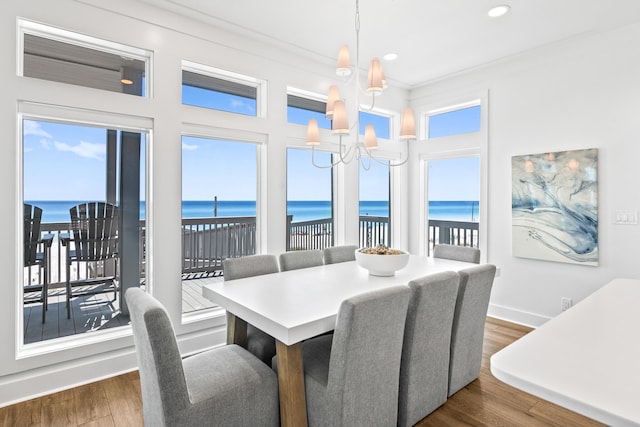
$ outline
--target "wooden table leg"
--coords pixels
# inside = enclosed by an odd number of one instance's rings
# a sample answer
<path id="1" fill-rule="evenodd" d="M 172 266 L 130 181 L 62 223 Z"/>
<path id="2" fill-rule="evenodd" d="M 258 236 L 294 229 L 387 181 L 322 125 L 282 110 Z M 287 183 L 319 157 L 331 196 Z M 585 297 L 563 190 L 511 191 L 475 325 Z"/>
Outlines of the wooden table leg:
<path id="1" fill-rule="evenodd" d="M 306 402 L 302 359 L 301 344 L 298 343 L 288 346 L 276 339 L 276 346 L 278 365 L 278 376 L 281 426 L 302 427 L 307 427 L 307 422 Z"/>
<path id="2" fill-rule="evenodd" d="M 246 349 L 247 341 L 247 322 L 231 313 L 227 311 L 227 344 L 236 344 Z"/>

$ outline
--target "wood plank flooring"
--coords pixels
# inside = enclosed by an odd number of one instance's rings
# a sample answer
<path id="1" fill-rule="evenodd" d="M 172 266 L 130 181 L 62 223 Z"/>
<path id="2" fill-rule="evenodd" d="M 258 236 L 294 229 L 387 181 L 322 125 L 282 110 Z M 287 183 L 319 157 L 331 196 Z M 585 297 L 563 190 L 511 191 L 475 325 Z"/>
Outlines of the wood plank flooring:
<path id="1" fill-rule="evenodd" d="M 456 426 L 507 426 L 520 427 L 539 426 L 578 427 L 603 425 L 575 413 L 508 386 L 493 377 L 489 370 L 489 359 L 491 355 L 530 331 L 530 328 L 491 318 L 486 318 L 483 360 L 480 377 L 453 396 L 441 407 L 417 424 L 418 427 L 436 426 L 441 427 Z M 43 427 L 68 426 L 99 427 L 103 426 L 118 427 L 143 426 L 143 418 L 139 378 L 137 371 L 105 380 L 6 407 L 0 409 L 0 426 L 22 426 Z"/>

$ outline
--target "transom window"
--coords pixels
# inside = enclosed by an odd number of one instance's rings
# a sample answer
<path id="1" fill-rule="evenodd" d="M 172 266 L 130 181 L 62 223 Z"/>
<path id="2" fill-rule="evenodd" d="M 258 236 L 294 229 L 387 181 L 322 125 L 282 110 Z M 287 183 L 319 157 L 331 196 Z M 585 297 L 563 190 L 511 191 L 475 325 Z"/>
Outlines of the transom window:
<path id="1" fill-rule="evenodd" d="M 440 112 L 428 115 L 428 138 L 435 138 L 455 135 L 480 131 L 480 120 L 481 108 L 479 104 L 462 108 L 451 109 L 444 112 Z"/>
<path id="2" fill-rule="evenodd" d="M 148 77 L 151 52 L 74 33 L 26 21 L 19 21 L 19 28 L 22 39 L 22 54 L 19 74 L 28 77 L 139 96 L 148 96 Z"/>
<path id="3" fill-rule="evenodd" d="M 262 98 L 263 83 L 257 79 L 197 64 L 185 62 L 183 63 L 182 80 L 182 104 L 189 105 L 251 116 L 260 116 L 260 102 Z"/>
<path id="4" fill-rule="evenodd" d="M 326 103 L 324 102 L 289 94 L 287 96 L 287 122 L 296 124 L 307 125 L 309 120 L 313 118 L 317 120 L 319 128 L 326 129 L 331 129 L 331 120 L 326 118 Z"/>

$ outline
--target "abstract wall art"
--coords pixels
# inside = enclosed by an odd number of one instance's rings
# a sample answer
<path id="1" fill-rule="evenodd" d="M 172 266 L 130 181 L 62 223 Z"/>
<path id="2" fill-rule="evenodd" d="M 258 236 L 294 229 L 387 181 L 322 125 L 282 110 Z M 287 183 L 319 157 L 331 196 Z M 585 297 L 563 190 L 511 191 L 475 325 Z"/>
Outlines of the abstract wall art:
<path id="1" fill-rule="evenodd" d="M 512 156 L 512 248 L 514 256 L 519 257 L 592 266 L 598 266 L 598 244 L 597 149 L 552 152 L 537 154 Z"/>

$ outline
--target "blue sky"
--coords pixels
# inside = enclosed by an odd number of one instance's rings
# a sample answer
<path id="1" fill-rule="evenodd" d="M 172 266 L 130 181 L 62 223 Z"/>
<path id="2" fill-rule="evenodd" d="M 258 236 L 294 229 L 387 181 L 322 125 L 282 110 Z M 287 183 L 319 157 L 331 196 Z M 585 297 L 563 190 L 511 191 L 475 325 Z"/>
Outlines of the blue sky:
<path id="1" fill-rule="evenodd" d="M 39 121 L 24 120 L 24 200 L 105 200 L 106 129 Z M 220 200 L 256 200 L 256 148 L 255 144 L 185 137 L 182 141 L 183 200 L 211 200 L 215 195 Z M 429 195 L 431 200 L 479 200 L 479 163 L 477 159 L 430 162 L 429 173 Z M 310 150 L 288 149 L 288 200 L 329 200 L 331 196 L 330 170 L 312 167 Z M 373 162 L 370 171 L 361 170 L 360 200 L 388 200 L 388 168 Z M 465 130 L 478 112 L 466 109 L 464 118 L 447 113 L 433 120 L 434 132 L 450 132 L 457 120 Z M 216 101 L 216 108 L 233 111 L 241 110 L 243 114 L 255 115 L 255 101 L 227 95 Z M 296 123 L 306 122 L 306 117 L 290 108 L 288 121 Z M 388 136 L 388 120 L 375 124 L 377 133 L 382 136 Z M 327 164 L 331 161 L 328 153 L 316 152 L 316 163 Z M 195 98 L 192 103 L 200 102 Z"/>

